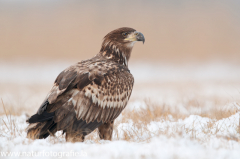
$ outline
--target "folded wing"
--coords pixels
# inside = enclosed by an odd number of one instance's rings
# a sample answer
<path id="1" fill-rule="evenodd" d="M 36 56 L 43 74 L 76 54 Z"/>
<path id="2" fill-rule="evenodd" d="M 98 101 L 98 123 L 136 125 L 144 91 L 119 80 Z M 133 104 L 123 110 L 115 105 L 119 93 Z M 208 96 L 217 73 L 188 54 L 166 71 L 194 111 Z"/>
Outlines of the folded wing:
<path id="1" fill-rule="evenodd" d="M 45 137 L 47 132 L 51 129 L 53 134 L 58 130 L 67 131 L 65 130 L 72 129 L 79 130 L 84 128 L 93 130 L 103 123 L 115 120 L 125 107 L 130 97 L 132 90 L 134 81 L 133 77 L 125 66 L 121 66 L 115 63 L 101 61 L 97 62 L 85 61 L 87 62 L 82 62 L 68 68 L 59 74 L 50 92 L 36 114 L 31 117 L 28 121 L 29 123 L 46 122 L 41 134 Z"/>

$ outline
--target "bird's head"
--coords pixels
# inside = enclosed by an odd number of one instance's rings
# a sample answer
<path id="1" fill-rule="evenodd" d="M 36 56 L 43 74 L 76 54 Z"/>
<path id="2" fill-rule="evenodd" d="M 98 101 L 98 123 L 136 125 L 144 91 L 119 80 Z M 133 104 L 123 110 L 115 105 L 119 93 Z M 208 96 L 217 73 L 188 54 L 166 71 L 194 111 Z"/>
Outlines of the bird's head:
<path id="1" fill-rule="evenodd" d="M 133 44 L 137 41 L 142 41 L 144 44 L 145 40 L 145 39 L 142 33 L 135 30 L 136 29 L 124 27 L 123 28 L 119 28 L 115 30 L 112 31 L 105 36 L 103 40 L 102 46 L 107 46 L 108 44 L 113 45 L 131 46 L 131 43 L 133 47 Z"/>
<path id="2" fill-rule="evenodd" d="M 116 58 L 125 58 L 127 59 L 126 63 L 128 61 L 130 57 L 131 51 L 136 41 L 142 41 L 144 44 L 145 40 L 144 35 L 140 32 L 136 31 L 135 29 L 126 27 L 121 27 L 123 28 L 119 28 L 110 32 L 104 37 L 100 53 L 108 58 L 113 58 L 115 61 L 119 59 Z"/>
<path id="3" fill-rule="evenodd" d="M 137 41 L 142 41 L 144 44 L 145 40 L 145 39 L 142 33 L 135 30 L 136 29 L 125 27 L 123 27 L 112 31 L 105 36 L 104 39 L 103 44 L 105 44 L 109 42 L 115 43 L 116 44 L 120 44 L 122 45 L 134 43 Z"/>

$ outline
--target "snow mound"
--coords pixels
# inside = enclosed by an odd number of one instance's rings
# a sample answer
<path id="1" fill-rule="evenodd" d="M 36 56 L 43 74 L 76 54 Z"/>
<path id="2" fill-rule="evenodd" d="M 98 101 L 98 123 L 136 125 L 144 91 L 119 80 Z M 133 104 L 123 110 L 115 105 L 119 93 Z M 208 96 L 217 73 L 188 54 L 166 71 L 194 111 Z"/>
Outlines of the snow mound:
<path id="1" fill-rule="evenodd" d="M 173 120 L 169 114 L 168 120 L 164 119 L 160 119 L 159 121 L 153 121 L 148 124 L 137 125 L 130 120 L 127 122 L 118 124 L 114 132 L 113 141 L 93 140 L 88 140 L 83 143 L 67 143 L 59 131 L 56 137 L 51 137 L 44 140 L 34 140 L 34 141 L 27 139 L 25 129 L 27 125 L 25 121 L 27 117 L 25 115 L 17 116 L 0 116 L 0 154 L 1 158 L 27 158 L 31 157 L 38 158 L 94 158 L 102 159 L 111 158 L 165 158 L 163 159 L 178 158 L 190 159 L 215 158 L 221 159 L 230 158 L 239 158 L 240 154 L 240 147 L 238 130 L 239 114 L 237 113 L 229 117 L 219 120 L 203 117 L 195 115 L 191 115 L 184 119 Z M 126 133 L 132 134 L 132 138 L 128 140 L 124 140 L 124 134 Z"/>

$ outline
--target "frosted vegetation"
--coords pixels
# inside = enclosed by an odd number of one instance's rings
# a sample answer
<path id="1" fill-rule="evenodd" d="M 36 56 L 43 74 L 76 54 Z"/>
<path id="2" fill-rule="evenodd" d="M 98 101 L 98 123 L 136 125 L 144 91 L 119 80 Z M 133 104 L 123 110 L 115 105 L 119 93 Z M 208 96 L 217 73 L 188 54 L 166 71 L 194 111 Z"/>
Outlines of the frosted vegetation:
<path id="1" fill-rule="evenodd" d="M 220 159 L 229 158 L 239 158 L 240 154 L 239 118 L 240 106 L 240 74 L 234 66 L 213 65 L 209 66 L 176 68 L 167 66 L 153 66 L 147 67 L 143 72 L 139 72 L 139 65 L 137 64 L 132 66 L 132 72 L 135 77 L 135 84 L 131 99 L 127 107 L 115 122 L 113 141 L 106 141 L 100 140 L 96 131 L 88 135 L 84 143 L 66 143 L 64 136 L 61 131 L 45 140 L 31 140 L 27 139 L 25 130 L 27 126 L 26 119 L 35 112 L 41 103 L 51 86 L 50 84 L 54 81 L 54 75 L 49 75 L 52 80 L 34 77 L 35 75 L 28 80 L 23 78 L 18 82 L 6 81 L 11 75 L 0 77 L 0 95 L 1 99 L 0 108 L 0 152 L 1 158 L 15 158 L 19 155 L 23 158 L 28 158 L 32 156 L 36 158 L 104 158 L 163 158 L 176 159 L 181 158 L 188 159 L 216 158 Z M 44 68 L 39 67 L 37 71 L 41 77 L 41 72 L 45 72 Z M 31 67 L 27 69 L 23 68 L 19 70 L 31 71 Z M 59 72 L 57 69 L 52 72 Z M 150 77 L 156 75 L 156 78 Z"/>

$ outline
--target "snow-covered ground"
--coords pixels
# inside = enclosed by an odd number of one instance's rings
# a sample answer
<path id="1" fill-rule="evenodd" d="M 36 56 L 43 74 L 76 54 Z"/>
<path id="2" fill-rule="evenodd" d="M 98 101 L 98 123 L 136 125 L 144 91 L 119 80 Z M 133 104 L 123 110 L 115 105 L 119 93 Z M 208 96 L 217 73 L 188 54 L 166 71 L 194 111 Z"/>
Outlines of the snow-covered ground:
<path id="1" fill-rule="evenodd" d="M 235 65 L 218 63 L 201 65 L 191 65 L 177 66 L 160 64 L 138 63 L 130 64 L 130 69 L 135 78 L 135 83 L 133 92 L 127 108 L 115 123 L 113 141 L 105 141 L 99 140 L 96 131 L 88 137 L 84 143 L 66 143 L 63 135 L 59 131 L 55 137 L 51 137 L 45 140 L 37 140 L 33 141 L 26 138 L 26 134 L 25 130 L 27 126 L 26 120 L 27 116 L 35 112 L 44 99 L 57 75 L 71 63 L 47 63 L 43 65 L 38 63 L 11 63 L 1 62 L 0 67 L 0 96 L 6 108 L 7 114 L 16 114 L 5 116 L 2 102 L 0 102 L 0 158 L 15 158 L 19 155 L 23 158 L 28 158 L 32 156 L 36 158 L 132 158 L 149 158 L 190 159 L 194 158 L 198 159 L 213 158 L 221 159 L 230 158 L 239 158 L 240 154 L 239 118 L 240 102 L 240 67 Z M 158 117 L 147 116 L 148 121 L 134 119 L 126 114 L 134 115 L 137 111 L 148 112 L 149 103 L 161 107 Z"/>
<path id="2" fill-rule="evenodd" d="M 26 134 L 24 130 L 27 125 L 25 121 L 27 117 L 24 115 L 11 117 L 11 120 L 15 122 L 16 130 L 7 129 L 3 121 L 7 124 L 9 119 L 5 116 L 1 116 L 0 127 L 1 132 L 0 141 L 1 158 L 14 158 L 19 155 L 23 158 L 28 158 L 29 156 L 33 156 L 37 158 L 66 158 L 70 157 L 89 158 L 100 158 L 104 159 L 109 158 L 177 158 L 191 159 L 216 158 L 220 159 L 233 158 L 239 159 L 240 151 L 239 134 L 237 132 L 238 128 L 239 114 L 236 114 L 224 119 L 217 121 L 213 119 L 206 118 L 195 115 L 192 115 L 183 120 L 180 119 L 176 121 L 162 119 L 159 121 L 152 122 L 147 125 L 147 130 L 141 130 L 146 127 L 145 125 L 136 127 L 131 121 L 119 124 L 117 128 L 118 132 L 118 138 L 115 133 L 113 136 L 113 141 L 101 141 L 88 140 L 83 143 L 66 143 L 64 139 L 59 132 L 58 137 L 52 137 L 45 140 L 37 140 L 33 141 L 26 139 Z M 129 141 L 123 140 L 124 132 L 131 133 L 133 132 L 138 133 L 135 138 Z M 210 127 L 209 124 L 213 124 Z M 138 135 L 142 132 L 140 136 Z M 12 155 L 11 157 L 7 155 Z"/>

